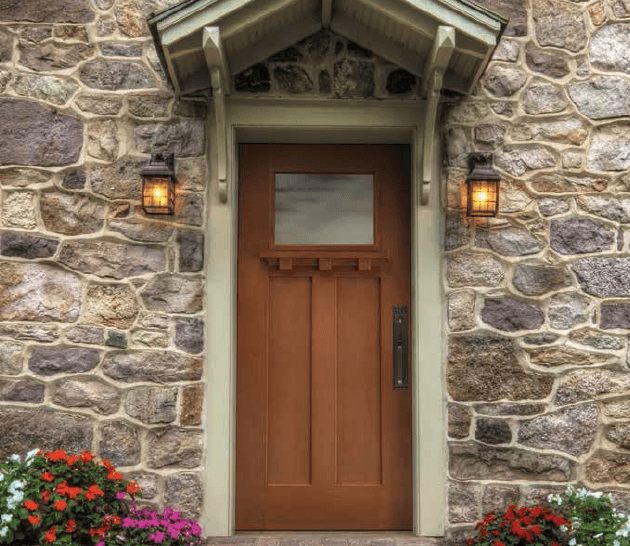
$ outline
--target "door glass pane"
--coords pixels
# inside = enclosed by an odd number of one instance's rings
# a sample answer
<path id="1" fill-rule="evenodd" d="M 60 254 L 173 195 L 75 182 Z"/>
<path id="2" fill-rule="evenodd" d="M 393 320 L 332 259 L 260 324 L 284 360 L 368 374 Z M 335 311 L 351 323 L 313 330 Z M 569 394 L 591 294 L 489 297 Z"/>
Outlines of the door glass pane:
<path id="1" fill-rule="evenodd" d="M 373 244 L 374 238 L 374 193 L 373 174 L 325 174 L 303 173 L 276 173 L 275 178 L 275 244 L 328 245 Z"/>

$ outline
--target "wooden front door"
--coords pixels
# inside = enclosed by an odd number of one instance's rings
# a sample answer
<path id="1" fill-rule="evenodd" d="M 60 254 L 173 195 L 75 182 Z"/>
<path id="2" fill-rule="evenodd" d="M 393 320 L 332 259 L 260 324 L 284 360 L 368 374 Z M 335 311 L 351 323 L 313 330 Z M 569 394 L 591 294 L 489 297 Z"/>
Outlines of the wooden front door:
<path id="1" fill-rule="evenodd" d="M 329 530 L 412 529 L 411 418 L 411 388 L 394 388 L 394 353 L 410 362 L 410 344 L 394 343 L 393 308 L 410 304 L 410 218 L 409 147 L 396 145 L 301 145 L 243 144 L 240 159 L 238 253 L 238 338 L 236 436 L 236 529 L 241 530 Z M 407 340 L 411 328 L 407 319 Z"/>

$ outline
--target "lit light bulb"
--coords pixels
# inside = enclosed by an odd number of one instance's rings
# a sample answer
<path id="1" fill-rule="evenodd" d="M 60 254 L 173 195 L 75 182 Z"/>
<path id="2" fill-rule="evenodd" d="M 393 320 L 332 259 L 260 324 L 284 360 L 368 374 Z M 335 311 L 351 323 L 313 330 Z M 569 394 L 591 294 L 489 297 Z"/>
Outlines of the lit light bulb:
<path id="1" fill-rule="evenodd" d="M 161 193 L 160 189 L 156 188 L 154 191 L 154 197 L 158 199 L 161 197 Z"/>
<path id="2" fill-rule="evenodd" d="M 487 200 L 487 196 L 486 192 L 479 192 L 477 195 L 477 200 L 483 202 L 484 202 Z"/>

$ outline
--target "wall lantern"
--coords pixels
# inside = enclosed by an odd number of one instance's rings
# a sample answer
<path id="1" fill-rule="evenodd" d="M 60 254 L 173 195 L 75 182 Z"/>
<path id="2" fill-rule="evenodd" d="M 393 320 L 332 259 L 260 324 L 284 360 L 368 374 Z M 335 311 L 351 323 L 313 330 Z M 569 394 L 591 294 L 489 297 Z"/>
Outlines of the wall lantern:
<path id="1" fill-rule="evenodd" d="M 145 213 L 152 214 L 170 215 L 174 214 L 174 186 L 175 182 L 174 169 L 174 154 L 155 153 L 151 155 L 151 159 L 148 165 L 142 169 L 141 174 L 143 183 L 142 192 L 142 207 Z"/>
<path id="2" fill-rule="evenodd" d="M 467 179 L 467 216 L 474 217 L 492 217 L 498 214 L 500 177 L 492 167 L 492 156 L 485 154 L 471 154 L 469 157 L 469 163 L 470 173 Z"/>

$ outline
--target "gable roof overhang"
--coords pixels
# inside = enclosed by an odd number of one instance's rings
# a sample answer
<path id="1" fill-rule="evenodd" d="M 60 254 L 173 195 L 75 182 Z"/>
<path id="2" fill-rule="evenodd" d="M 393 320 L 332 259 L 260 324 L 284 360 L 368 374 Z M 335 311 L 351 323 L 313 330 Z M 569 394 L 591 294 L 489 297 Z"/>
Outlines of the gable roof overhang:
<path id="1" fill-rule="evenodd" d="M 435 86 L 432 80 L 436 68 L 440 68 L 440 87 L 463 94 L 469 93 L 484 69 L 506 25 L 504 19 L 466 0 L 185 0 L 178 5 L 151 17 L 149 23 L 159 55 L 165 67 L 170 81 L 179 96 L 190 96 L 215 88 L 222 82 L 222 93 L 230 94 L 230 80 L 232 76 L 324 28 L 328 28 L 423 79 L 425 89 Z"/>

